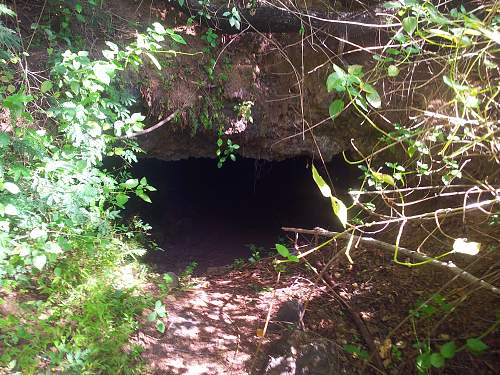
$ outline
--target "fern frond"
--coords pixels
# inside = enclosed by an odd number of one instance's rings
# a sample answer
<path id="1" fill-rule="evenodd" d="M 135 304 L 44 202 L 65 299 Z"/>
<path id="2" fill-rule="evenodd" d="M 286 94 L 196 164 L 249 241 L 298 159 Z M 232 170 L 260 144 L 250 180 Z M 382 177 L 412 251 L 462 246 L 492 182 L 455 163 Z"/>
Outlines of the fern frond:
<path id="1" fill-rule="evenodd" d="M 16 17 L 16 13 L 9 8 L 5 5 L 4 4 L 0 4 L 0 16 L 5 15 L 14 17 L 15 15 Z"/>
<path id="2" fill-rule="evenodd" d="M 19 49 L 20 47 L 20 39 L 16 32 L 11 29 L 6 27 L 0 22 L 0 47 L 10 49 Z"/>

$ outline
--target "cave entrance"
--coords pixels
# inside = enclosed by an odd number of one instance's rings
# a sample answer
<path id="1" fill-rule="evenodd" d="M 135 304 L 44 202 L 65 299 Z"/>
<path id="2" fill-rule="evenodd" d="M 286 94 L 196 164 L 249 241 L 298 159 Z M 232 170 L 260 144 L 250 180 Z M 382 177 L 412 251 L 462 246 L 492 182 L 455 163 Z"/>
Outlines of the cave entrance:
<path id="1" fill-rule="evenodd" d="M 149 259 L 163 272 L 169 271 L 180 272 L 194 260 L 198 265 L 197 272 L 203 272 L 209 267 L 217 267 L 230 264 L 239 257 L 247 261 L 253 251 L 257 250 L 260 256 L 267 256 L 277 242 L 283 241 L 285 234 L 279 229 L 283 226 L 311 228 L 317 226 L 333 229 L 339 229 L 328 201 L 322 197 L 311 176 L 311 160 L 304 158 L 295 158 L 277 162 L 240 158 L 235 162 L 227 162 L 220 170 L 214 159 L 193 158 L 179 161 L 163 161 L 155 159 L 142 159 L 135 165 L 133 173 L 139 177 L 145 176 L 158 191 L 151 194 L 152 204 L 137 201 L 132 203 L 132 210 L 153 226 L 153 239 L 163 251 L 152 252 Z M 337 194 L 346 193 L 349 181 L 355 178 L 353 171 L 340 157 L 327 164 Z"/>

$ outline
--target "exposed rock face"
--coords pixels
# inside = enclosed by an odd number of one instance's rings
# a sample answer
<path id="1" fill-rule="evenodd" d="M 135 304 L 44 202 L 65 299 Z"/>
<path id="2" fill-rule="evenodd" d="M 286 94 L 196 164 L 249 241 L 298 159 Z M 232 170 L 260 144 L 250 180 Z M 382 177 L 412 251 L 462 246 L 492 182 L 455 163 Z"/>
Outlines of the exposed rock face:
<path id="1" fill-rule="evenodd" d="M 177 109 L 182 108 L 176 122 L 171 122 L 139 139 L 149 156 L 167 160 L 175 160 L 192 157 L 215 157 L 217 133 L 220 126 L 224 139 L 229 138 L 240 146 L 238 154 L 245 157 L 272 160 L 280 160 L 296 156 L 321 156 L 326 160 L 343 151 L 351 148 L 350 140 L 354 138 L 369 140 L 370 127 L 361 125 L 362 119 L 347 111 L 333 122 L 328 116 L 328 105 L 336 98 L 334 93 L 327 93 L 325 84 L 327 76 L 332 70 L 329 56 L 340 48 L 335 38 L 315 39 L 313 48 L 308 38 L 303 44 L 299 34 L 270 35 L 247 33 L 238 36 L 226 37 L 225 44 L 211 55 L 217 57 L 224 47 L 217 62 L 213 79 L 207 79 L 206 66 L 210 63 L 207 54 L 190 57 L 178 57 L 173 60 L 171 70 L 158 73 L 151 69 L 143 84 L 141 91 L 151 114 L 161 120 Z M 253 122 L 246 120 L 237 114 L 234 107 L 246 101 L 253 101 L 252 112 Z M 365 53 L 353 53 L 341 60 L 336 60 L 337 64 L 364 64 L 368 59 Z M 376 42 L 377 34 L 370 30 L 370 34 L 355 35 L 355 42 L 365 46 Z M 197 35 L 190 43 L 190 50 L 200 51 L 204 46 Z M 203 123 L 203 113 L 208 113 L 211 124 L 205 127 Z"/>
<path id="2" fill-rule="evenodd" d="M 299 331 L 285 335 L 279 340 L 271 343 L 265 350 L 261 358 L 261 364 L 255 373 L 261 375 L 331 375 L 339 373 L 338 364 L 338 355 L 337 350 L 332 343 L 325 339 L 308 337 L 306 333 Z"/>

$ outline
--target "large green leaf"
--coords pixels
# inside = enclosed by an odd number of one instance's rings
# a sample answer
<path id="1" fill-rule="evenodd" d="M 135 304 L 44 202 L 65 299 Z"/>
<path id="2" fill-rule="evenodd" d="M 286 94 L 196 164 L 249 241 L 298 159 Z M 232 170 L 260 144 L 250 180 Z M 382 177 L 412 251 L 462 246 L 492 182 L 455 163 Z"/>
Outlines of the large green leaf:
<path id="1" fill-rule="evenodd" d="M 155 66 L 158 70 L 161 70 L 162 68 L 160 64 L 156 58 L 155 56 L 148 52 L 145 52 L 145 53 L 150 59 Z"/>
<path id="2" fill-rule="evenodd" d="M 392 186 L 394 186 L 396 185 L 393 177 L 387 174 L 386 174 L 379 172 L 372 172 L 372 174 L 378 181 L 386 183 Z"/>
<path id="3" fill-rule="evenodd" d="M 129 198 L 128 196 L 122 193 L 118 194 L 117 193 L 116 199 L 116 203 L 120 206 L 122 207 L 128 202 Z"/>
<path id="4" fill-rule="evenodd" d="M 328 198 L 332 196 L 330 187 L 328 185 L 320 175 L 314 165 L 312 165 L 312 171 L 313 179 L 316 183 L 321 192 L 324 197 Z"/>
<path id="5" fill-rule="evenodd" d="M 123 187 L 128 189 L 132 189 L 139 185 L 139 180 L 137 179 L 129 179 L 120 185 Z"/>
<path id="6" fill-rule="evenodd" d="M 101 63 L 96 63 L 93 70 L 95 76 L 98 81 L 106 85 L 109 85 L 111 81 L 111 75 L 114 71 L 115 67 L 111 64 Z"/>
<path id="7" fill-rule="evenodd" d="M 318 172 L 314 165 L 312 165 L 312 172 L 313 178 L 321 192 L 324 197 L 330 198 L 332 207 L 334 213 L 339 219 L 344 228 L 347 223 L 347 209 L 343 202 L 331 194 L 331 189 Z"/>
<path id="8" fill-rule="evenodd" d="M 33 258 L 33 266 L 39 270 L 42 270 L 46 264 L 47 260 L 47 259 L 45 255 L 38 255 Z"/>
<path id="9" fill-rule="evenodd" d="M 156 323 L 156 328 L 158 332 L 163 333 L 165 332 L 166 327 L 164 323 L 162 321 L 158 320 Z"/>
<path id="10" fill-rule="evenodd" d="M 330 104 L 329 109 L 329 113 L 332 120 L 334 119 L 343 111 L 344 107 L 344 101 L 341 99 L 336 99 Z"/>
<path id="11" fill-rule="evenodd" d="M 466 344 L 467 348 L 474 353 L 480 353 L 488 349 L 489 348 L 481 339 L 477 338 L 471 338 L 467 339 Z"/>
<path id="12" fill-rule="evenodd" d="M 347 222 L 347 208 L 342 201 L 337 198 L 333 196 L 331 196 L 331 202 L 333 210 L 335 214 L 339 219 L 345 229 Z"/>
<path id="13" fill-rule="evenodd" d="M 138 188 L 135 192 L 138 197 L 145 201 L 149 203 L 153 203 L 152 202 L 150 198 L 143 190 L 139 189 Z"/>
<path id="14" fill-rule="evenodd" d="M 275 244 L 276 249 L 277 251 L 282 257 L 287 258 L 290 256 L 290 252 L 289 251 L 284 245 L 280 244 Z"/>
<path id="15" fill-rule="evenodd" d="M 417 27 L 418 22 L 416 17 L 411 16 L 404 18 L 402 22 L 403 28 L 408 34 L 412 35 L 416 29 Z"/>
<path id="16" fill-rule="evenodd" d="M 444 358 L 442 357 L 440 353 L 432 353 L 430 357 L 430 361 L 432 366 L 436 368 L 441 368 L 444 366 L 445 362 Z"/>
<path id="17" fill-rule="evenodd" d="M 10 182 L 6 182 L 3 184 L 3 188 L 12 194 L 18 194 L 20 191 L 19 187 L 15 184 Z"/>
<path id="18" fill-rule="evenodd" d="M 366 99 L 371 106 L 375 108 L 380 108 L 381 106 L 381 99 L 379 94 L 375 91 L 376 92 L 368 93 L 366 95 Z"/>
<path id="19" fill-rule="evenodd" d="M 43 82 L 40 87 L 40 91 L 43 93 L 46 93 L 52 89 L 53 85 L 53 83 L 49 80 L 47 80 Z"/>
<path id="20" fill-rule="evenodd" d="M 177 34 L 171 29 L 166 29 L 166 31 L 170 38 L 175 41 L 175 42 L 180 44 L 185 45 L 187 44 L 183 37 L 182 36 Z"/>
<path id="21" fill-rule="evenodd" d="M 345 89 L 345 78 L 340 77 L 335 71 L 328 76 L 326 83 L 327 89 L 328 92 L 332 92 L 334 90 L 338 92 L 343 92 Z"/>
<path id="22" fill-rule="evenodd" d="M 446 343 L 440 348 L 440 352 L 444 359 L 450 359 L 454 357 L 457 349 L 455 343 L 452 341 Z"/>

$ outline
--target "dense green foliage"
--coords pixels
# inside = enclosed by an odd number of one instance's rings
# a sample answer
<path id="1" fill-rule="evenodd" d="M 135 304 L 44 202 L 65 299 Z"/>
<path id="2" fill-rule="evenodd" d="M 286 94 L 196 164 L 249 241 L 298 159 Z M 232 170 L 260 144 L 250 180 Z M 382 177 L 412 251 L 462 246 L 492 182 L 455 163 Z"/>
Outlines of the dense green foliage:
<path id="1" fill-rule="evenodd" d="M 410 267 L 421 266 L 457 253 L 473 256 L 482 251 L 496 251 L 468 238 L 449 236 L 441 227 L 448 216 L 459 215 L 463 217 L 463 226 L 469 213 L 482 207 L 489 209 L 499 202 L 497 180 L 499 159 L 498 114 L 499 76 L 495 57 L 500 43 L 498 3 L 487 1 L 473 9 L 459 8 L 447 9 L 430 1 L 402 0 L 385 3 L 385 7 L 392 13 L 389 23 L 398 25 L 387 44 L 379 47 L 373 55 L 375 65 L 368 71 L 361 65 L 340 66 L 335 64 L 326 81 L 326 90 L 334 96 L 328 110 L 333 122 L 347 109 L 351 109 L 379 135 L 379 142 L 369 151 L 356 148 L 357 140 L 352 140 L 359 159 L 352 162 L 345 154 L 346 162 L 359 166 L 365 176 L 359 190 L 349 192 L 354 202 L 348 207 L 332 194 L 332 189 L 312 166 L 313 178 L 324 196 L 330 199 L 334 213 L 346 230 L 312 250 L 318 250 L 339 237 L 350 238 L 345 253 L 349 261 L 354 262 L 349 253 L 356 235 L 365 236 L 380 233 L 393 240 L 393 262 Z M 449 320 L 459 304 L 444 303 L 444 296 L 433 294 L 409 313 L 415 340 L 414 347 L 418 353 L 415 363 L 417 373 L 427 373 L 433 368 L 441 368 L 459 352 L 466 350 L 476 355 L 489 349 L 482 339 L 500 324 L 499 318 L 478 337 L 469 337 L 460 344 L 450 341 L 438 346 L 432 344 L 433 337 L 416 329 L 423 318 L 434 317 L 439 310 Z M 418 246 L 419 252 L 405 252 L 406 260 L 398 252 L 406 228 L 424 218 L 432 218 L 437 225 Z M 390 88 L 392 94 L 404 97 L 412 117 L 393 123 L 385 117 L 384 100 L 391 94 L 381 95 L 375 86 Z M 425 243 L 431 237 L 445 248 L 439 252 L 424 253 Z M 417 93 L 438 90 L 443 96 L 432 96 L 437 103 L 416 99 Z M 368 353 L 356 345 L 349 344 L 345 350 L 367 360 Z M 483 212 L 489 225 L 497 225 L 498 213 L 493 210 Z M 277 252 L 286 259 L 277 262 L 281 265 L 291 260 L 289 251 L 282 245 L 277 245 Z M 429 307 L 435 301 L 438 307 Z"/>
<path id="2" fill-rule="evenodd" d="M 135 260 L 145 252 L 143 237 L 149 227 L 136 218 L 128 225 L 119 224 L 120 213 L 131 194 L 150 202 L 147 192 L 156 190 L 144 179 L 132 178 L 125 167 L 112 173 L 103 166 L 103 158 L 109 156 L 121 158 L 126 166 L 136 161 L 139 147 L 127 137 L 142 129 L 144 116 L 126 109 L 135 101 L 121 85 L 119 78 L 121 70 L 139 68 L 145 55 L 156 65 L 157 61 L 153 54 L 161 49 L 160 43 L 167 37 L 176 42 L 182 42 L 181 36 L 157 23 L 144 34 L 138 34 L 136 41 L 122 49 L 108 41 L 103 60 L 90 59 L 88 52 L 67 50 L 56 57 L 50 79 L 43 81 L 35 90 L 23 76 L 26 72 L 16 70 L 16 63 L 28 55 L 19 51 L 16 39 L 3 38 L 3 46 L 1 99 L 5 115 L 10 114 L 9 126 L 0 135 L 0 284 L 4 292 L 2 302 L 23 313 L 0 318 L 0 336 L 2 343 L 1 365 L 25 373 L 61 371 L 68 373 L 133 373 L 138 352 L 136 348 L 124 349 L 129 337 L 138 327 L 137 316 L 155 301 L 137 292 L 145 280 L 146 271 Z"/>

